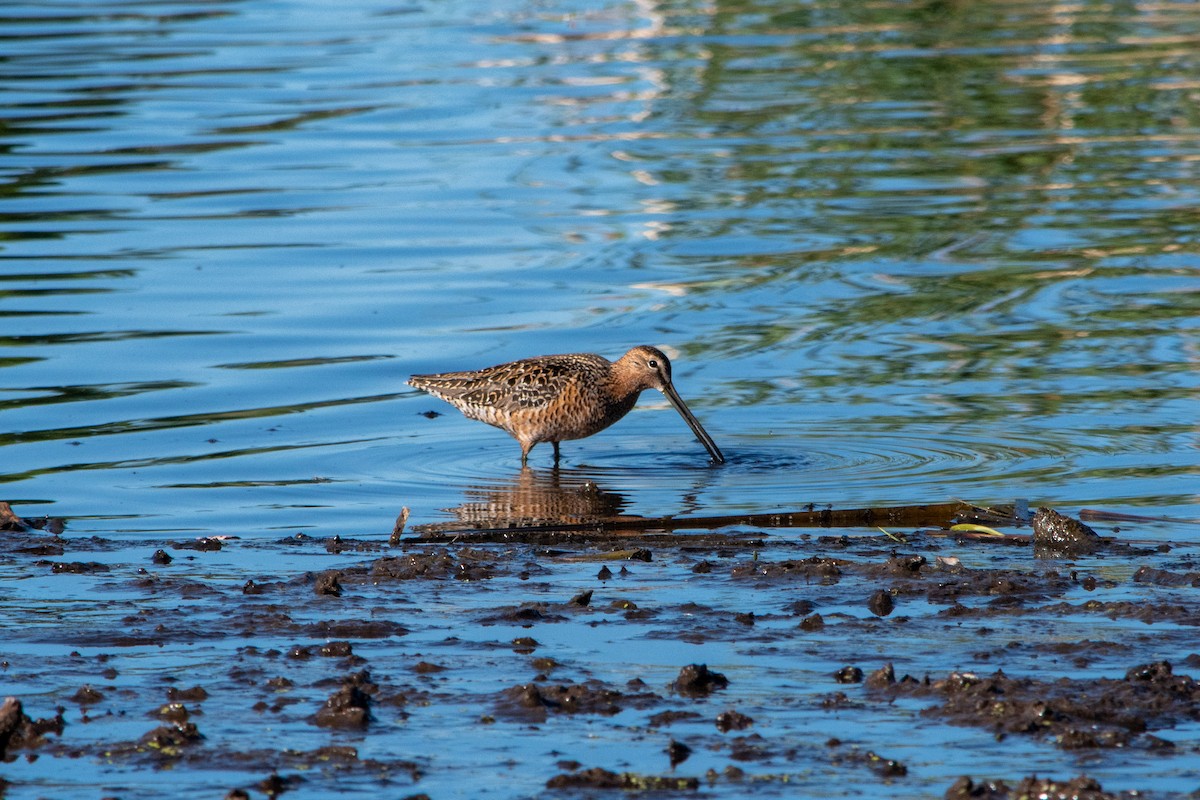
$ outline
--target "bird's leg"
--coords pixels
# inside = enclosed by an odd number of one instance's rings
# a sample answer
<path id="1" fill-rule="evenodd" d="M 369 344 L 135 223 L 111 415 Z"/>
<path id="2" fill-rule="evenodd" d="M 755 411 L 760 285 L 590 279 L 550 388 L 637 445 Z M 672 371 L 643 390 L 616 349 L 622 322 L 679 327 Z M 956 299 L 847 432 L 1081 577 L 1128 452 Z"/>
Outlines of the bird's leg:
<path id="1" fill-rule="evenodd" d="M 521 457 L 521 463 L 522 467 L 527 466 L 529 452 L 535 444 L 531 442 L 529 443 L 522 441 L 520 441 L 522 454 Z"/>
<path id="2" fill-rule="evenodd" d="M 553 453 L 554 463 L 557 465 L 560 459 L 560 455 L 559 442 L 556 441 L 552 442 L 553 448 Z"/>

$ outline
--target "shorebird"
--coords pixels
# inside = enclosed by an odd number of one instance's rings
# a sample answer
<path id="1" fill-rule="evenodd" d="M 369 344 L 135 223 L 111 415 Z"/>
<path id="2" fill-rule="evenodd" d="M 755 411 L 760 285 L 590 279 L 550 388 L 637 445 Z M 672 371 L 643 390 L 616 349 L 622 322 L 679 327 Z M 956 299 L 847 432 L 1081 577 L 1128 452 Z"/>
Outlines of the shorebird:
<path id="1" fill-rule="evenodd" d="M 451 403 L 466 416 L 503 429 L 520 442 L 522 466 L 527 464 L 529 451 L 541 441 L 553 444 L 555 464 L 560 460 L 559 442 L 588 437 L 612 425 L 631 411 L 642 391 L 653 388 L 662 392 L 707 450 L 713 462 L 722 463 L 726 459 L 673 387 L 670 361 L 664 353 L 651 346 L 636 346 L 614 362 L 592 353 L 539 356 L 472 371 L 412 376 L 407 383 Z"/>

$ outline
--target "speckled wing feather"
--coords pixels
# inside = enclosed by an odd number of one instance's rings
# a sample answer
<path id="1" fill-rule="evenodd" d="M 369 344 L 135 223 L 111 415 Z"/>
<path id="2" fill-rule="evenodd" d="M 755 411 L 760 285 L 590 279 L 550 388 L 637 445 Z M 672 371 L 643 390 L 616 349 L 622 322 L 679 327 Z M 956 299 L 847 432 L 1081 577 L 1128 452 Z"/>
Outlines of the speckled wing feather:
<path id="1" fill-rule="evenodd" d="M 573 382 L 578 382 L 594 370 L 596 375 L 603 375 L 608 366 L 607 360 L 592 354 L 571 354 L 532 358 L 475 371 L 412 376 L 409 384 L 439 397 L 460 409 L 464 414 L 490 423 L 498 416 L 544 408 L 554 401 Z"/>

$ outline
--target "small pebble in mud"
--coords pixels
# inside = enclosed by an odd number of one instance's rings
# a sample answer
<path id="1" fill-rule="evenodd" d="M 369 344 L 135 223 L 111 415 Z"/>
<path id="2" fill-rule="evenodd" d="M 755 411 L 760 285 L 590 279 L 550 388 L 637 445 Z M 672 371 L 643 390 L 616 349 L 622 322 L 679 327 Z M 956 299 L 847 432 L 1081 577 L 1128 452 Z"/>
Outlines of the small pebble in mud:
<path id="1" fill-rule="evenodd" d="M 264 589 L 250 578 L 244 585 L 242 590 L 244 595 L 259 595 L 263 594 Z"/>
<path id="2" fill-rule="evenodd" d="M 560 665 L 555 659 L 548 657 L 539 657 L 531 660 L 531 666 L 535 669 L 542 673 L 547 673 L 551 672 Z"/>
<path id="3" fill-rule="evenodd" d="M 185 701 L 194 702 L 205 701 L 209 696 L 206 690 L 200 686 L 195 686 L 190 689 L 182 690 L 172 687 L 168 688 L 166 693 L 169 701 L 176 702 L 181 702 Z"/>
<path id="4" fill-rule="evenodd" d="M 849 697 L 843 692 L 839 691 L 827 695 L 822 698 L 820 703 L 820 707 L 826 710 L 834 710 L 851 706 L 852 702 Z"/>
<path id="5" fill-rule="evenodd" d="M 840 669 L 834 673 L 834 677 L 837 683 L 846 684 L 861 683 L 863 680 L 863 671 L 855 666 L 849 665 Z"/>
<path id="6" fill-rule="evenodd" d="M 715 723 L 718 730 L 723 733 L 733 730 L 743 730 L 753 724 L 754 720 L 750 717 L 735 710 L 728 710 L 719 714 L 716 719 Z"/>
<path id="7" fill-rule="evenodd" d="M 151 712 L 151 716 L 178 723 L 187 721 L 189 717 L 189 713 L 184 705 L 180 703 L 168 703 Z"/>
<path id="8" fill-rule="evenodd" d="M 597 579 L 602 580 L 607 580 L 611 579 L 613 574 L 608 566 L 602 566 L 597 575 Z"/>
<path id="9" fill-rule="evenodd" d="M 333 641 L 321 646 L 319 653 L 322 656 L 343 658 L 351 656 L 353 653 L 351 644 L 346 641 Z"/>
<path id="10" fill-rule="evenodd" d="M 568 606 L 585 607 L 589 606 L 593 595 L 593 590 L 586 590 L 574 596 L 568 601 Z"/>
<path id="11" fill-rule="evenodd" d="M 735 621 L 746 626 L 753 626 L 756 620 L 754 612 L 744 612 L 742 613 L 736 613 L 734 617 Z"/>
<path id="12" fill-rule="evenodd" d="M 673 739 L 671 739 L 666 749 L 670 762 L 672 768 L 685 761 L 691 756 L 692 752 L 690 747 Z"/>
<path id="13" fill-rule="evenodd" d="M 877 616 L 882 617 L 888 616 L 894 609 L 895 605 L 893 597 L 889 591 L 880 589 L 874 592 L 868 601 L 868 609 Z"/>
<path id="14" fill-rule="evenodd" d="M 163 549 L 159 549 L 155 551 L 151 557 L 152 563 L 163 565 L 169 564 L 175 559 Z"/>
<path id="15" fill-rule="evenodd" d="M 707 561 L 701 561 L 692 567 L 692 572 L 698 574 L 709 574 L 712 570 L 712 565 Z"/>
<path id="16" fill-rule="evenodd" d="M 325 595 L 339 597 L 342 595 L 342 588 L 339 579 L 341 574 L 336 571 L 328 571 L 320 574 L 316 581 L 314 589 L 315 593 L 319 595 Z"/>
<path id="17" fill-rule="evenodd" d="M 811 632 L 815 631 L 819 631 L 823 629 L 825 625 L 822 615 L 818 614 L 812 614 L 802 619 L 798 626 L 802 630 Z"/>
<path id="18" fill-rule="evenodd" d="M 723 674 L 709 671 L 706 664 L 694 664 L 683 667 L 678 676 L 670 686 L 681 695 L 696 697 L 704 696 L 717 689 L 722 689 L 728 686 L 728 680 Z"/>
<path id="19" fill-rule="evenodd" d="M 902 763 L 893 759 L 888 759 L 878 755 L 873 752 L 868 751 L 866 754 L 867 761 L 872 770 L 882 777 L 901 777 L 907 775 L 907 767 Z"/>
<path id="20" fill-rule="evenodd" d="M 82 687 L 70 698 L 72 702 L 82 705 L 94 704 L 99 702 L 105 697 L 102 693 L 89 686 Z"/>
<path id="21" fill-rule="evenodd" d="M 882 667 L 869 675 L 866 679 L 866 686 L 873 689 L 890 687 L 896 683 L 894 668 L 893 664 L 887 663 Z"/>
<path id="22" fill-rule="evenodd" d="M 515 653 L 526 654 L 530 653 L 540 645 L 533 637 L 519 637 L 511 641 Z"/>

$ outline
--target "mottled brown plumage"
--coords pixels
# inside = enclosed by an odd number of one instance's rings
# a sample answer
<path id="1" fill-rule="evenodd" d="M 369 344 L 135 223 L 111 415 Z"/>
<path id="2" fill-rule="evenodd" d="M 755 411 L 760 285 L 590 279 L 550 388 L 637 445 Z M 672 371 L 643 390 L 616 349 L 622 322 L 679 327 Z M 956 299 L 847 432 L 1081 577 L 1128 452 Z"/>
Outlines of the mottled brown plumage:
<path id="1" fill-rule="evenodd" d="M 662 392 L 688 424 L 716 463 L 725 461 L 719 449 L 681 399 L 672 384 L 670 360 L 654 346 L 635 347 L 615 362 L 593 354 L 570 354 L 535 357 L 474 371 L 412 376 L 409 384 L 447 401 L 468 417 L 503 429 L 519 441 L 524 465 L 532 448 L 540 442 L 552 442 L 557 463 L 561 441 L 585 438 L 606 428 L 629 413 L 643 390 L 653 388 Z"/>

